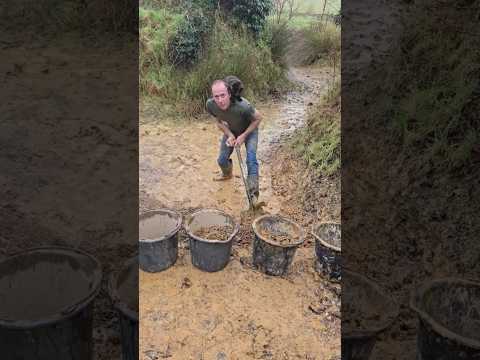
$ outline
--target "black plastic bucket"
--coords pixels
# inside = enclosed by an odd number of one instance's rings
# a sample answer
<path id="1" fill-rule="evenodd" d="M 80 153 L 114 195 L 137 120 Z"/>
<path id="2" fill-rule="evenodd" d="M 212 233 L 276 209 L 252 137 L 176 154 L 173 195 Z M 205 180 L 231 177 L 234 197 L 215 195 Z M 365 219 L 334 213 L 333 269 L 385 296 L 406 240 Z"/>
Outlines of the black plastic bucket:
<path id="1" fill-rule="evenodd" d="M 305 240 L 305 234 L 301 227 L 293 221 L 277 215 L 264 215 L 255 219 L 252 225 L 255 236 L 253 247 L 253 264 L 260 270 L 269 275 L 279 276 L 287 273 L 289 267 L 293 260 L 297 249 Z M 288 239 L 294 239 L 289 242 L 284 244 L 275 241 L 269 238 L 273 236 L 283 236 Z"/>
<path id="2" fill-rule="evenodd" d="M 427 282 L 413 292 L 410 303 L 411 308 L 418 314 L 419 322 L 417 337 L 417 360 L 443 360 L 480 359 L 480 284 L 475 282 L 452 278 L 445 278 Z"/>
<path id="3" fill-rule="evenodd" d="M 374 282 L 359 274 L 349 270 L 343 269 L 342 286 L 346 290 L 342 292 L 342 335 L 341 339 L 342 355 L 343 360 L 368 360 L 375 344 L 377 335 L 388 328 L 398 315 L 399 309 L 398 305 Z"/>
<path id="4" fill-rule="evenodd" d="M 7 258 L 0 262 L 0 339 L 1 359 L 6 360 L 31 359 L 40 360 L 89 360 L 93 358 L 93 343 L 92 339 L 93 307 L 94 300 L 100 289 L 102 276 L 101 265 L 95 258 L 79 250 L 60 247 L 45 247 L 28 250 Z"/>
<path id="5" fill-rule="evenodd" d="M 327 222 L 325 223 L 321 223 L 314 227 L 312 233 L 315 239 L 316 265 L 317 271 L 331 280 L 341 280 L 341 224 L 332 222 Z"/>
<path id="6" fill-rule="evenodd" d="M 139 340 L 139 316 L 138 318 L 139 310 L 138 296 L 139 292 L 139 276 L 138 255 L 127 261 L 121 269 L 110 276 L 109 283 L 109 294 L 114 306 L 118 313 L 120 325 L 122 346 L 122 360 L 135 360 L 139 359 L 139 348 L 138 344 Z"/>
<path id="7" fill-rule="evenodd" d="M 165 270 L 175 264 L 178 256 L 178 231 L 180 230 L 182 222 L 182 215 L 176 211 L 165 209 L 158 209 L 145 212 L 139 216 L 139 266 L 143 271 L 152 272 L 159 272 Z"/>
<path id="8" fill-rule="evenodd" d="M 191 214 L 185 222 L 185 229 L 189 237 L 192 264 L 201 270 L 209 272 L 213 272 L 221 270 L 229 263 L 233 240 L 239 230 L 239 224 L 235 221 L 233 217 L 219 210 L 213 209 L 202 209 Z M 226 240 L 211 240 L 200 237 L 195 234 L 200 228 L 211 226 L 231 226 L 233 230 Z"/>

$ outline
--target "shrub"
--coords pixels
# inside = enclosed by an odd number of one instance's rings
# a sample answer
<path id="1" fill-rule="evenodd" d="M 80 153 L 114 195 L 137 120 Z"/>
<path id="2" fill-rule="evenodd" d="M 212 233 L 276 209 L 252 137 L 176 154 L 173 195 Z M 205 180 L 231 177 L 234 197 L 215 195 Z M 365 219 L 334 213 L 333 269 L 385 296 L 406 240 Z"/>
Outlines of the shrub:
<path id="1" fill-rule="evenodd" d="M 252 32 L 256 38 L 260 34 L 264 27 L 267 18 L 271 10 L 272 6 L 271 0 L 235 0 L 230 3 L 228 2 L 224 5 L 224 9 L 227 9 L 227 13 L 231 13 L 238 21 L 246 26 L 248 30 Z M 231 5 L 231 10 L 228 9 Z"/>
<path id="2" fill-rule="evenodd" d="M 208 49 L 200 63 L 190 73 L 185 74 L 184 83 L 178 93 L 180 98 L 187 99 L 191 107 L 195 109 L 199 107 L 203 110 L 204 103 L 210 92 L 210 84 L 214 79 L 223 78 L 227 75 L 235 75 L 241 79 L 245 86 L 245 97 L 265 96 L 273 89 L 281 87 L 284 77 L 284 71 L 272 61 L 270 49 L 265 45 L 256 45 L 247 31 L 239 29 L 234 31 L 221 21 L 217 21 L 215 28 L 210 37 Z"/>
<path id="3" fill-rule="evenodd" d="M 285 83 L 284 70 L 272 61 L 272 56 L 269 47 L 262 42 L 256 43 L 248 30 L 241 28 L 233 30 L 217 16 L 213 27 L 205 41 L 202 56 L 198 58 L 196 63 L 187 68 L 181 67 L 177 68 L 170 63 L 168 56 L 168 48 L 169 40 L 175 36 L 177 27 L 184 21 L 181 15 L 173 14 L 166 10 L 142 10 L 140 12 L 140 89 L 143 95 L 155 96 L 158 101 L 167 104 L 174 104 L 174 110 L 178 113 L 191 115 L 203 112 L 205 100 L 210 95 L 210 84 L 214 79 L 223 78 L 227 75 L 237 75 L 245 85 L 245 96 L 253 101 L 255 97 L 268 95 L 270 91 L 281 89 Z"/>
<path id="4" fill-rule="evenodd" d="M 205 39 L 209 31 L 211 25 L 200 8 L 192 8 L 186 13 L 184 21 L 182 21 L 175 35 L 170 40 L 168 44 L 168 58 L 171 64 L 177 67 L 189 68 L 196 63 L 204 47 Z"/>

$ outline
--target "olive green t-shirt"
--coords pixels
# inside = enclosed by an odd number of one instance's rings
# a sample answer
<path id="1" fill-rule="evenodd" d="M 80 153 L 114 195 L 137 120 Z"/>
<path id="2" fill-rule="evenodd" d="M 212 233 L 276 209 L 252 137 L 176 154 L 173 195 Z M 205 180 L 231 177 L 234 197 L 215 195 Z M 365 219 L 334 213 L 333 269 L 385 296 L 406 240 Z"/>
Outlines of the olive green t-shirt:
<path id="1" fill-rule="evenodd" d="M 247 100 L 243 98 L 239 101 L 232 102 L 229 107 L 226 111 L 221 110 L 216 104 L 213 98 L 209 98 L 206 103 L 206 108 L 209 113 L 215 117 L 220 121 L 225 121 L 234 135 L 237 136 L 241 135 L 248 127 L 252 122 L 255 109 Z"/>

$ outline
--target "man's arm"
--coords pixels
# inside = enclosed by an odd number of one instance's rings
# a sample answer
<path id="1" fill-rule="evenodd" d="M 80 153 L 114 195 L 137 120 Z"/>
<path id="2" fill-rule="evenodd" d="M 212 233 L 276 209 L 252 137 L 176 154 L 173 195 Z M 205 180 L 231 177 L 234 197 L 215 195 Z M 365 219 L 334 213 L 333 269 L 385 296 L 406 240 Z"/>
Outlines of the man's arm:
<path id="1" fill-rule="evenodd" d="M 229 128 L 227 123 L 223 121 L 217 119 L 217 125 L 220 130 L 227 136 L 227 139 L 226 144 L 229 146 L 234 146 L 235 142 L 235 137 L 234 135 Z"/>
<path id="2" fill-rule="evenodd" d="M 243 144 L 245 141 L 248 135 L 258 127 L 260 122 L 261 122 L 262 118 L 261 114 L 256 110 L 255 109 L 255 113 L 253 115 L 253 119 L 252 121 L 246 130 L 240 135 L 239 135 L 235 141 L 235 146 L 239 146 Z"/>

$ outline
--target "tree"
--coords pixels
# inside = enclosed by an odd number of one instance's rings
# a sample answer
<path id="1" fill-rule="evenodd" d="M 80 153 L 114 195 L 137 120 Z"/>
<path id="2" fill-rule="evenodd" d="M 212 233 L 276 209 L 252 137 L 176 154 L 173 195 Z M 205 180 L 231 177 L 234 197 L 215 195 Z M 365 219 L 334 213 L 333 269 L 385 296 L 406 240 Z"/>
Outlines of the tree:
<path id="1" fill-rule="evenodd" d="M 239 21 L 245 25 L 255 36 L 259 35 L 263 28 L 272 8 L 272 0 L 225 0 L 220 2 L 220 4 L 226 13 L 229 13 Z"/>
<path id="2" fill-rule="evenodd" d="M 287 22 L 292 18 L 294 14 L 298 11 L 299 5 L 297 0 L 273 0 L 272 9 L 275 24 L 280 24 L 283 20 Z"/>

